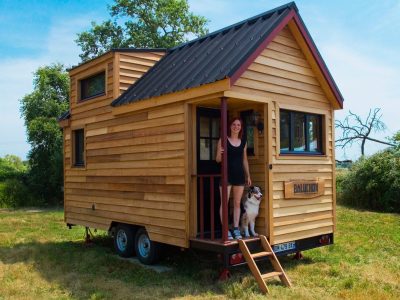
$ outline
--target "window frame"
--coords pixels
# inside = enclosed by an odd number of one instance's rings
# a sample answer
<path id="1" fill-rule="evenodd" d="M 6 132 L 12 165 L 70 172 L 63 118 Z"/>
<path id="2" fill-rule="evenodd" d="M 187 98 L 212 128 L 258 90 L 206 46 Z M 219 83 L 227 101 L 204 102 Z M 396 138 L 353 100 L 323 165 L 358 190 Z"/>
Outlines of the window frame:
<path id="1" fill-rule="evenodd" d="M 325 115 L 306 111 L 297 111 L 289 109 L 284 108 L 278 110 L 279 118 L 279 124 L 278 122 L 279 130 L 279 136 L 276 137 L 279 141 L 279 155 L 292 155 L 315 156 L 322 156 L 326 155 L 324 136 L 325 119 Z M 297 114 L 304 114 L 305 127 L 304 130 L 305 144 L 306 148 L 305 151 L 299 151 L 293 150 L 295 126 L 294 125 L 294 115 Z M 319 121 L 319 132 L 318 137 L 319 151 L 310 151 L 309 146 L 310 146 L 309 133 L 309 124 L 310 116 L 315 116 Z M 281 138 L 282 130 L 280 122 L 281 120 L 281 112 L 285 112 L 289 113 L 289 150 L 281 150 Z"/>
<path id="2" fill-rule="evenodd" d="M 258 156 L 258 132 L 257 127 L 246 123 L 246 117 L 250 115 L 250 118 L 255 111 L 254 109 L 249 109 L 251 110 L 240 111 L 240 118 L 242 119 L 243 123 L 243 137 L 246 138 L 247 148 L 247 157 L 250 158 L 257 158 Z M 253 148 L 249 148 L 247 141 L 247 127 L 253 127 Z"/>
<path id="3" fill-rule="evenodd" d="M 78 102 L 83 102 L 96 98 L 104 96 L 107 94 L 107 73 L 105 69 L 101 69 L 101 70 L 95 73 L 78 79 Z M 83 90 L 84 92 L 83 85 L 84 83 L 102 74 L 104 75 L 104 91 L 101 93 L 86 97 L 83 96 Z"/>
<path id="4" fill-rule="evenodd" d="M 86 143 L 85 128 L 80 127 L 82 128 L 76 128 L 71 130 L 72 140 L 71 147 L 72 147 L 71 151 L 72 155 L 72 159 L 71 164 L 72 162 L 72 167 L 77 168 L 85 168 L 86 166 Z M 76 143 L 77 141 L 77 132 L 82 132 L 82 145 L 83 149 L 82 154 L 82 161 L 77 162 L 77 148 L 78 148 Z"/>

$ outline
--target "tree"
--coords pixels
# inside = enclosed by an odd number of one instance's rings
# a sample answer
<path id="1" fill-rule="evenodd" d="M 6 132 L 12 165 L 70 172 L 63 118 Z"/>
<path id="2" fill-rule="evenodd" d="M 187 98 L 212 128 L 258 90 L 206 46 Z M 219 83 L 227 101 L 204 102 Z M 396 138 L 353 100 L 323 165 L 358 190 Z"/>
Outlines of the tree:
<path id="1" fill-rule="evenodd" d="M 48 204 L 55 204 L 59 202 L 62 196 L 61 189 L 63 178 L 62 133 L 57 122 L 57 118 L 68 109 L 69 105 L 68 95 L 69 91 L 69 76 L 62 64 L 52 64 L 52 65 L 39 68 L 34 74 L 34 91 L 24 96 L 21 100 L 21 113 L 24 119 L 27 132 L 28 141 L 31 145 L 31 149 L 28 155 L 29 163 L 30 167 L 29 172 L 29 185 L 33 192 L 40 202 L 44 202 Z"/>
<path id="2" fill-rule="evenodd" d="M 355 114 L 350 111 L 348 115 L 343 122 L 338 119 L 335 123 L 335 127 L 342 130 L 342 137 L 336 140 L 337 146 L 344 148 L 349 145 L 350 147 L 354 141 L 361 141 L 361 155 L 364 156 L 365 154 L 365 144 L 367 140 L 378 143 L 384 144 L 390 146 L 395 146 L 395 144 L 387 141 L 378 140 L 378 139 L 370 137 L 371 133 L 385 130 L 386 128 L 385 124 L 381 120 L 382 115 L 378 113 L 381 111 L 378 107 L 373 110 L 370 110 L 368 115 L 364 122 L 361 117 Z"/>
<path id="3" fill-rule="evenodd" d="M 79 55 L 84 62 L 99 55 L 113 48 L 124 48 L 128 47 L 141 48 L 168 48 L 173 47 L 188 40 L 191 35 L 198 36 L 205 35 L 208 31 L 205 27 L 208 22 L 206 18 L 194 14 L 189 11 L 189 6 L 187 0 L 115 0 L 115 3 L 109 9 L 112 20 L 107 20 L 100 24 L 91 23 L 92 28 L 79 34 L 76 42 L 81 48 L 83 53 Z M 125 21 L 121 26 L 122 20 Z"/>
<path id="4" fill-rule="evenodd" d="M 27 169 L 27 167 L 24 163 L 18 156 L 14 155 L 5 155 L 4 158 L 0 158 L 0 182 L 5 181 L 6 179 L 18 177 L 19 175 L 24 173 Z"/>

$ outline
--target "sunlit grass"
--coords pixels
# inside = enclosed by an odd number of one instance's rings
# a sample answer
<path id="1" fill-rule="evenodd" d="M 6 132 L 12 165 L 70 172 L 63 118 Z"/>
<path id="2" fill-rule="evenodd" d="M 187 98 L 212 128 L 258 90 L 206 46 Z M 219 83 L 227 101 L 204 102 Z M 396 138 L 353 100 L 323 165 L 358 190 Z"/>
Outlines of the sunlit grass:
<path id="1" fill-rule="evenodd" d="M 0 211 L 0 299 L 153 299 L 157 298 L 214 299 L 260 299 L 265 297 L 259 290 L 247 267 L 241 267 L 233 270 L 231 279 L 222 283 L 217 281 L 219 266 L 214 255 L 190 251 L 172 251 L 162 263 L 173 270 L 165 273 L 157 273 L 142 266 L 118 259 L 113 252 L 111 239 L 103 232 L 96 233 L 95 244 L 89 248 L 83 244 L 84 228 L 78 227 L 68 230 L 63 221 L 63 213 L 60 209 L 40 212 L 21 210 L 18 211 Z M 357 211 L 338 206 L 337 215 L 337 231 L 335 235 L 335 245 L 311 250 L 304 252 L 305 259 L 296 262 L 289 257 L 282 258 L 281 262 L 293 284 L 293 289 L 288 289 L 275 280 L 268 283 L 271 292 L 270 299 L 400 299 L 400 215 Z"/>

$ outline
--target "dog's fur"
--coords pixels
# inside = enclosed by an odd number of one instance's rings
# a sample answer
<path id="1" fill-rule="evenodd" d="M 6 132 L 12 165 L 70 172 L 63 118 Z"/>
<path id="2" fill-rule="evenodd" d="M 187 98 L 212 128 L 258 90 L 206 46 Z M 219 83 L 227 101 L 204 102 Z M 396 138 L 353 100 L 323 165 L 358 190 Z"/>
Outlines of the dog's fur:
<path id="1" fill-rule="evenodd" d="M 243 201 L 244 211 L 241 220 L 241 229 L 245 237 L 250 237 L 250 234 L 253 236 L 258 236 L 254 229 L 255 225 L 255 220 L 258 215 L 260 202 L 262 197 L 261 189 L 256 186 L 251 186 L 249 189 L 247 194 Z M 250 227 L 250 233 L 249 232 Z"/>

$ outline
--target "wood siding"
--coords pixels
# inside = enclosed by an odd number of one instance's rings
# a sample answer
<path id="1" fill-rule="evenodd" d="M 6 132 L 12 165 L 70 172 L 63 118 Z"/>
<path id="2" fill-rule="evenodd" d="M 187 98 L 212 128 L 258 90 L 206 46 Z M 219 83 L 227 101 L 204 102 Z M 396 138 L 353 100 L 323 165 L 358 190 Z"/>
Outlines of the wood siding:
<path id="1" fill-rule="evenodd" d="M 333 111 L 332 106 L 320 84 L 320 80 L 305 56 L 303 50 L 299 45 L 289 29 L 285 27 L 278 35 L 255 60 L 237 81 L 230 91 L 253 96 L 265 97 L 272 110 L 271 122 L 265 127 L 270 126 L 271 137 L 272 167 L 272 185 L 270 198 L 272 198 L 272 231 L 271 242 L 275 244 L 333 232 L 334 228 L 334 184 L 333 131 Z M 319 114 L 323 116 L 323 143 L 325 156 L 306 156 L 298 155 L 284 156 L 279 154 L 279 112 L 281 108 Z M 325 189 L 323 195 L 312 199 L 284 199 L 284 182 L 291 180 L 317 179 L 317 178 L 325 179 Z M 263 164 L 252 165 L 257 179 L 257 174 L 268 167 L 265 160 Z M 256 184 L 259 180 L 254 180 Z"/>
<path id="2" fill-rule="evenodd" d="M 119 77 L 119 94 L 121 94 L 127 90 L 130 86 L 153 66 L 155 62 L 161 59 L 164 54 L 163 52 L 122 52 L 117 54 L 117 59 L 119 67 L 119 73 L 117 74 Z"/>
<path id="3" fill-rule="evenodd" d="M 152 240 L 187 247 L 186 229 L 187 225 L 185 189 L 185 151 L 184 140 L 185 132 L 183 103 L 157 107 L 121 116 L 113 116 L 110 104 L 115 98 L 116 90 L 118 95 L 125 90 L 125 84 L 133 83 L 162 56 L 157 53 L 148 52 L 142 53 L 120 53 L 90 62 L 90 66 L 83 65 L 81 72 L 79 67 L 71 71 L 71 126 L 64 128 L 64 154 L 65 222 L 107 230 L 113 221 L 145 226 Z M 106 70 L 106 95 L 78 103 L 78 94 L 79 80 L 99 70 Z M 85 167 L 72 167 L 72 142 L 73 130 L 83 128 L 85 132 Z M 116 73 L 114 68 L 121 69 Z"/>

